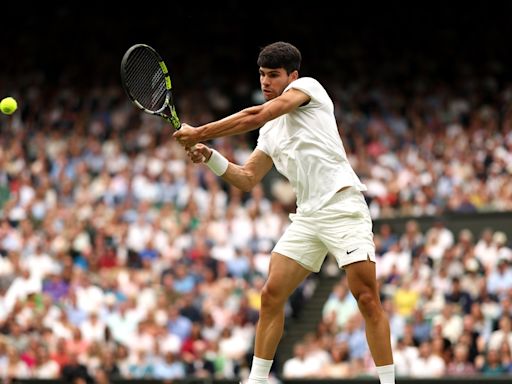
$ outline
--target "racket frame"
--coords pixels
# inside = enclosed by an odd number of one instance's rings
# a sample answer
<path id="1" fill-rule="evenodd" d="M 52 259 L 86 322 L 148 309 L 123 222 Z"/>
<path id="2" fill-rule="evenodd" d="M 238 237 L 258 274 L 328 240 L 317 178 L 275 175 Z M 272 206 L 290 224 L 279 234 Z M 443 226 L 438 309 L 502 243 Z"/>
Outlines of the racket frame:
<path id="1" fill-rule="evenodd" d="M 146 44 L 135 44 L 128 49 L 123 56 L 121 63 L 121 67 L 120 71 L 123 87 L 133 104 L 146 113 L 159 116 L 169 123 L 175 130 L 179 130 L 181 127 L 181 123 L 176 111 L 173 99 L 172 90 L 172 85 L 168 69 L 162 58 L 154 48 Z M 146 108 L 138 102 L 131 92 L 127 84 L 126 73 L 125 69 L 128 59 L 134 50 L 142 48 L 149 50 L 156 58 L 164 76 L 165 82 L 166 93 L 163 106 L 159 109 L 155 111 L 150 110 Z M 169 113 L 165 113 L 166 108 L 169 108 Z"/>

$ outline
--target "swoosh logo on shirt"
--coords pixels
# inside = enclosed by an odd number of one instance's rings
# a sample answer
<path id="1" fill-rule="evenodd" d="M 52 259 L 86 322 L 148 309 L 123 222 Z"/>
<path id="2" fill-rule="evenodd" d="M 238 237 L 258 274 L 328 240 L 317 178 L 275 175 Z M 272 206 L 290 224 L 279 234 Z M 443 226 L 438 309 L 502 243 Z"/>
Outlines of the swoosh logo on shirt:
<path id="1" fill-rule="evenodd" d="M 359 249 L 357 248 L 355 249 L 354 249 L 350 251 L 346 251 L 347 255 L 348 255 L 356 251 L 357 250 Z"/>

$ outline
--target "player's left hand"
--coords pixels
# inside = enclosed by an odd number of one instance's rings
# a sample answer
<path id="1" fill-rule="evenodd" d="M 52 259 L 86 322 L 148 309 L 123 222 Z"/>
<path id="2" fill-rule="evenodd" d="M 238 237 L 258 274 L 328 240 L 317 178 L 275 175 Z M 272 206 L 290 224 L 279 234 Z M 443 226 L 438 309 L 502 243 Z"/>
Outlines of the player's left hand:
<path id="1" fill-rule="evenodd" d="M 207 162 L 210 158 L 212 154 L 212 150 L 207 146 L 203 144 L 199 143 L 192 147 L 185 147 L 186 152 L 189 157 L 193 162 L 194 163 L 202 163 Z"/>
<path id="2" fill-rule="evenodd" d="M 172 135 L 177 140 L 179 144 L 186 148 L 192 146 L 200 141 L 199 136 L 199 130 L 187 124 L 182 124 L 181 128 Z"/>

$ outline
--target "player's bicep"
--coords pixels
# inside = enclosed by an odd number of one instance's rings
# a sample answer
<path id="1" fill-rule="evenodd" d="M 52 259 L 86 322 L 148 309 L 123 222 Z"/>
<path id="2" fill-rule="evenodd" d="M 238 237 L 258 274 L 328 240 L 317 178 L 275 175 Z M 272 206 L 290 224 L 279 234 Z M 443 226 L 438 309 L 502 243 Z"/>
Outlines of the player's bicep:
<path id="1" fill-rule="evenodd" d="M 269 121 L 294 110 L 299 107 L 308 103 L 311 99 L 309 95 L 300 90 L 292 88 L 278 97 L 264 104 L 262 113 L 265 115 L 265 122 Z"/>

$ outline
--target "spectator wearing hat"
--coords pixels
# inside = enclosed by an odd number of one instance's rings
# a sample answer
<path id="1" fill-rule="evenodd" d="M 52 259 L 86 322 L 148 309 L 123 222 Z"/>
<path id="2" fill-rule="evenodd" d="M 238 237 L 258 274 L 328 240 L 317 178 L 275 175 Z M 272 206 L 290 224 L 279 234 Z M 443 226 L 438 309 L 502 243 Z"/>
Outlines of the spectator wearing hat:
<path id="1" fill-rule="evenodd" d="M 483 268 L 482 267 L 476 258 L 472 257 L 473 258 L 467 258 L 464 263 L 465 270 L 460 279 L 462 289 L 466 291 L 470 294 L 472 299 L 475 300 L 478 296 L 480 287 L 485 284 L 484 282 L 485 278 L 482 272 Z"/>
<path id="2" fill-rule="evenodd" d="M 503 259 L 507 260 L 508 262 L 512 262 L 512 249 L 507 246 L 507 236 L 504 232 L 500 231 L 497 231 L 493 236 L 493 242 L 495 243 L 497 251 L 498 260 Z"/>
<path id="3" fill-rule="evenodd" d="M 491 272 L 488 278 L 487 283 L 487 291 L 491 294 L 495 295 L 500 298 L 504 297 L 507 293 L 508 290 L 512 289 L 512 268 L 508 260 L 504 258 L 500 258 L 495 269 Z"/>

